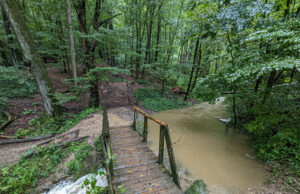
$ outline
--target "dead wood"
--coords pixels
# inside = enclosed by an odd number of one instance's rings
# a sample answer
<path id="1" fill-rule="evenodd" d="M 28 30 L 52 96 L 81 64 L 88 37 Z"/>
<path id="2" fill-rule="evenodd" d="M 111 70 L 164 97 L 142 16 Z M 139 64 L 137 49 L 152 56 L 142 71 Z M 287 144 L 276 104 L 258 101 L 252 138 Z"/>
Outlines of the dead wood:
<path id="1" fill-rule="evenodd" d="M 21 139 L 13 139 L 5 140 L 1 142 L 0 141 L 0 145 L 3 145 L 17 143 L 22 143 L 27 142 L 38 141 L 44 139 L 50 138 L 54 136 L 54 134 L 50 134 L 48 135 L 44 135 L 36 137 Z"/>

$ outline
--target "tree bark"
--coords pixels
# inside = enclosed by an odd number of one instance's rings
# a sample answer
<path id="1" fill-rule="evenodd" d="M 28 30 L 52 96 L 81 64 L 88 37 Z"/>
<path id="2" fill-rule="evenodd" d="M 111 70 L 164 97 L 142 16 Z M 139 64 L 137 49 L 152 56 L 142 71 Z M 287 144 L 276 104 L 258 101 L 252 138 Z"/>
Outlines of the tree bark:
<path id="1" fill-rule="evenodd" d="M 191 92 L 192 92 L 196 85 L 199 74 L 200 69 L 200 65 L 202 57 L 202 46 L 200 43 L 199 58 L 198 56 L 197 68 L 194 80 L 191 88 Z"/>
<path id="2" fill-rule="evenodd" d="M 72 27 L 72 20 L 71 7 L 70 0 L 68 0 L 66 1 L 67 5 L 67 16 L 69 32 L 69 36 L 70 48 L 71 55 L 72 71 L 74 83 L 75 86 L 77 86 L 77 67 L 76 63 L 75 50 L 73 34 Z"/>
<path id="3" fill-rule="evenodd" d="M 17 4 L 15 0 L 0 0 L 0 3 L 9 19 L 17 39 L 23 52 L 24 57 L 24 61 L 30 64 L 39 90 L 42 97 L 44 109 L 47 114 L 54 116 L 59 113 L 59 106 L 55 104 L 55 100 L 53 96 L 54 90 L 51 82 L 46 70 L 45 66 L 42 61 L 35 47 L 34 42 L 31 36 L 27 26 L 26 26 L 24 18 L 21 14 Z"/>
<path id="4" fill-rule="evenodd" d="M 146 48 L 145 57 L 144 63 L 147 64 L 151 64 L 151 53 L 150 51 L 151 47 L 151 43 L 152 31 L 153 21 L 154 13 L 156 6 L 155 4 L 151 4 L 149 5 L 150 13 L 150 20 L 148 29 L 147 38 Z M 143 80 L 145 73 L 145 67 L 143 67 L 142 78 Z"/>
<path id="5" fill-rule="evenodd" d="M 84 0 L 78 0 L 76 4 L 74 5 L 77 15 L 78 20 L 80 25 L 80 30 L 84 35 L 88 35 L 88 33 L 86 23 L 86 1 Z M 84 66 L 84 72 L 88 72 L 89 69 L 91 69 L 91 65 L 89 64 L 87 59 L 89 52 L 88 43 L 87 39 L 83 37 L 84 38 L 81 38 L 82 43 L 82 47 L 84 52 L 83 62 Z"/>
<path id="6" fill-rule="evenodd" d="M 198 36 L 197 41 L 195 47 L 194 57 L 192 70 L 191 71 L 190 77 L 188 85 L 188 88 L 184 98 L 185 102 L 186 101 L 190 92 L 191 88 L 192 80 L 194 73 L 195 66 L 197 55 L 199 45 L 200 39 Z"/>

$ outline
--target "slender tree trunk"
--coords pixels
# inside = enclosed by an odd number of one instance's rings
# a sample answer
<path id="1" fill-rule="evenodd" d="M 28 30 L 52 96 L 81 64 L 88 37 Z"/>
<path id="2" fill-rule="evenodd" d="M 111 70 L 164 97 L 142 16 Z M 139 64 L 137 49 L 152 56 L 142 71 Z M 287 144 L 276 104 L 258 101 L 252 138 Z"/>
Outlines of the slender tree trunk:
<path id="1" fill-rule="evenodd" d="M 69 73 L 71 74 L 69 63 L 68 56 L 68 52 L 66 48 L 62 49 L 64 50 L 64 54 L 62 55 L 62 59 L 64 67 L 64 71 L 65 73 Z M 58 18 L 56 22 L 59 29 L 57 33 L 58 35 L 59 40 L 60 40 L 63 45 L 66 45 L 66 41 L 65 41 L 63 36 L 64 34 L 63 28 L 62 26 L 61 17 Z"/>
<path id="2" fill-rule="evenodd" d="M 193 66 L 191 72 L 189 81 L 188 86 L 187 92 L 186 93 L 184 99 L 186 101 L 190 92 L 191 88 L 192 80 L 194 74 L 195 66 L 197 55 L 199 45 L 200 39 L 199 37 L 198 37 L 196 42 L 194 55 Z"/>
<path id="3" fill-rule="evenodd" d="M 156 4 L 151 4 L 150 7 L 150 19 L 148 31 L 147 36 L 146 50 L 145 54 L 145 58 L 144 63 L 147 64 L 151 64 L 151 51 L 150 53 L 151 45 L 152 29 L 153 23 L 154 11 L 156 6 L 154 5 Z M 142 78 L 143 80 L 145 73 L 145 67 L 143 67 Z"/>
<path id="4" fill-rule="evenodd" d="M 234 127 L 237 123 L 237 119 L 236 104 L 236 85 L 234 84 L 233 90 L 234 88 L 233 95 L 233 105 L 234 121 Z M 234 70 L 235 64 L 233 53 L 233 46 L 230 38 L 229 31 L 227 31 L 227 37 L 230 47 L 230 53 L 232 60 L 232 67 Z"/>
<path id="5" fill-rule="evenodd" d="M 196 85 L 199 74 L 200 69 L 200 65 L 202 57 L 202 46 L 200 43 L 199 55 L 198 59 L 197 68 L 193 84 L 192 85 L 190 93 L 191 92 L 192 92 Z"/>
<path id="6" fill-rule="evenodd" d="M 70 49 L 71 54 L 72 70 L 74 82 L 74 85 L 77 86 L 77 67 L 76 63 L 75 50 L 73 34 L 72 27 L 72 18 L 71 7 L 70 0 L 68 0 L 66 1 L 67 5 L 67 17 L 69 29 L 69 33 Z"/>
<path id="7" fill-rule="evenodd" d="M 53 96 L 54 90 L 51 82 L 44 65 L 35 47 L 34 42 L 26 25 L 24 18 L 21 14 L 17 4 L 15 0 L 0 0 L 0 3 L 7 17 L 8 17 L 17 39 L 23 52 L 25 62 L 30 63 L 34 76 L 42 98 L 45 112 L 49 115 L 56 116 L 59 112 L 59 106 L 55 104 L 55 100 Z"/>
<path id="8" fill-rule="evenodd" d="M 159 16 L 157 26 L 156 42 L 155 58 L 155 62 L 156 62 L 158 61 L 159 51 L 160 38 L 161 28 L 161 16 Z"/>

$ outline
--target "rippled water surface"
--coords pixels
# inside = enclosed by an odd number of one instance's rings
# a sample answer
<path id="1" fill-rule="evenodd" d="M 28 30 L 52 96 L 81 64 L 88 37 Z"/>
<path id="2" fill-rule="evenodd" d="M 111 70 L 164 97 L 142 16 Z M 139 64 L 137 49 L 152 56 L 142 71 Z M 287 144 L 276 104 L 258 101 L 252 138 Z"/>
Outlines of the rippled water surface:
<path id="1" fill-rule="evenodd" d="M 155 114 L 153 116 L 165 122 L 169 125 L 172 140 L 176 159 L 180 175 L 186 180 L 181 180 L 184 187 L 187 183 L 196 179 L 203 179 L 212 193 L 248 193 L 261 186 L 266 179 L 267 174 L 262 163 L 255 161 L 252 153 L 245 136 L 239 133 L 235 133 L 233 129 L 229 128 L 228 132 L 225 136 L 225 124 L 218 119 L 223 118 L 227 118 L 226 107 L 221 103 L 217 103 L 213 105 L 207 103 L 203 103 L 187 108 L 168 111 Z M 151 121 L 149 123 L 149 131 L 148 142 L 153 150 L 157 153 L 158 147 L 159 126 Z M 165 150 L 165 155 L 168 153 Z"/>

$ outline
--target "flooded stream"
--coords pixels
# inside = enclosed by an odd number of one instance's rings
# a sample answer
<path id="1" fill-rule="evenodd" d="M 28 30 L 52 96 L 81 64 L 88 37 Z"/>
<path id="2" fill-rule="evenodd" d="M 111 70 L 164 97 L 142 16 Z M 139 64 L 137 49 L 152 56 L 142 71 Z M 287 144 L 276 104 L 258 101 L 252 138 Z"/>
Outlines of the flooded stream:
<path id="1" fill-rule="evenodd" d="M 169 127 L 175 155 L 180 176 L 185 179 L 181 180 L 183 187 L 186 187 L 188 182 L 198 179 L 203 179 L 211 193 L 248 193 L 261 186 L 266 179 L 267 173 L 264 169 L 263 164 L 253 159 L 254 158 L 245 136 L 235 132 L 231 127 L 225 136 L 226 127 L 224 123 L 219 120 L 221 118 L 227 118 L 226 110 L 226 106 L 219 102 L 213 105 L 207 103 L 203 103 L 187 108 L 161 112 L 153 115 L 155 117 L 167 123 Z M 159 126 L 150 120 L 149 125 L 149 131 L 148 142 L 153 150 L 157 153 L 158 147 Z"/>

